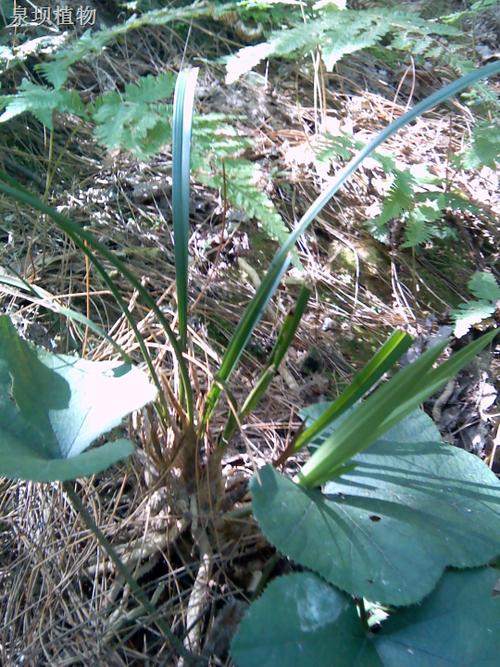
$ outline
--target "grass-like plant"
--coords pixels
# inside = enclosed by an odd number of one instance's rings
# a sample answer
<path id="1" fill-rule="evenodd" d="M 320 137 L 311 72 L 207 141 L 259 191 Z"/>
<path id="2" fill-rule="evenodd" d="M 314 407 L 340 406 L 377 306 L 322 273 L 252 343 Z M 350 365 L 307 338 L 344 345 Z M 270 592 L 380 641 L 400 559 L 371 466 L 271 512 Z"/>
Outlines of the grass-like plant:
<path id="1" fill-rule="evenodd" d="M 500 484 L 491 471 L 476 457 L 441 443 L 438 431 L 418 407 L 495 338 L 493 330 L 435 366 L 446 344 L 436 345 L 362 400 L 411 344 L 410 336 L 396 331 L 334 404 L 310 406 L 301 412 L 306 426 L 274 466 L 270 463 L 256 473 L 251 482 L 253 514 L 267 539 L 283 554 L 307 570 L 273 581 L 251 608 L 232 643 L 232 655 L 238 665 L 363 665 L 472 664 L 472 654 L 489 666 L 499 639 L 484 626 L 474 626 L 474 643 L 448 639 L 450 618 L 459 623 L 468 610 L 457 605 L 450 617 L 445 615 L 447 597 L 463 594 L 478 617 L 494 624 L 500 615 L 499 604 L 487 598 L 495 575 L 485 566 L 500 553 Z M 0 191 L 50 218 L 87 256 L 110 289 L 134 333 L 157 393 L 156 408 L 161 425 L 173 434 L 173 455 L 167 467 L 176 466 L 177 496 L 188 502 L 202 563 L 210 554 L 209 531 L 201 529 L 196 517 L 222 505 L 221 456 L 243 420 L 263 396 L 291 344 L 309 297 L 306 285 L 300 290 L 295 309 L 287 316 L 263 372 L 241 406 L 230 393 L 229 381 L 251 336 L 289 266 L 296 241 L 367 156 L 408 122 L 479 80 L 500 71 L 496 62 L 469 74 L 437 91 L 391 124 L 355 156 L 310 207 L 277 253 L 237 326 L 205 397 L 195 395 L 188 336 L 189 287 L 188 282 L 189 192 L 191 126 L 196 70 L 180 72 L 176 85 L 173 126 L 173 208 L 178 316 L 176 333 L 162 311 L 127 266 L 89 233 L 0 172 Z M 4 398 L 0 414 L 0 472 L 13 478 L 44 480 L 63 479 L 67 493 L 106 549 L 148 615 L 155 614 L 152 605 L 87 512 L 69 480 L 96 472 L 132 450 L 129 444 L 106 445 L 115 458 L 106 459 L 101 448 L 89 450 L 84 466 L 82 450 L 113 423 L 101 422 L 77 445 L 65 425 L 75 423 L 86 399 L 79 393 L 72 374 L 81 372 L 79 360 L 40 352 L 19 339 L 6 318 L 0 321 L 0 389 Z M 103 259 L 126 278 L 162 325 L 178 369 L 179 391 L 164 387 L 144 339 Z M 128 366 L 90 366 L 88 382 L 126 381 Z M 303 447 L 312 453 L 293 481 L 277 470 L 278 464 Z M 154 390 L 145 382 L 144 399 L 131 400 L 126 387 L 116 419 L 152 399 Z M 220 435 L 213 433 L 212 418 L 222 395 L 227 395 L 230 413 Z M 162 618 L 153 618 L 173 647 L 186 660 L 195 659 Z M 390 615 L 374 639 L 375 618 Z M 200 648 L 189 626 L 193 616 L 187 616 L 190 647 Z M 427 637 L 419 632 L 422 622 L 433 628 Z M 421 661 L 430 653 L 438 657 L 432 662 Z M 223 516 L 211 526 L 216 534 Z M 452 662 L 456 655 L 465 655 L 463 662 Z M 272 612 L 278 604 L 284 615 Z"/>

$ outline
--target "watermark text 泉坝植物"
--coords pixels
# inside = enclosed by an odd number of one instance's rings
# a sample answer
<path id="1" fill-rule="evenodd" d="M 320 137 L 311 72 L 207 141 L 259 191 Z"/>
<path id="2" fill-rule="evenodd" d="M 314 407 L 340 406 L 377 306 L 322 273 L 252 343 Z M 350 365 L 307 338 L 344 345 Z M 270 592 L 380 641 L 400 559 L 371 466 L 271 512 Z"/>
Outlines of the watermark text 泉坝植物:
<path id="1" fill-rule="evenodd" d="M 30 7 L 22 6 L 15 1 L 13 9 L 13 14 L 10 22 L 7 27 L 20 27 L 33 25 L 54 24 L 60 26 L 72 26 L 76 25 L 87 26 L 94 26 L 96 21 L 96 9 L 92 7 L 83 5 L 75 7 L 70 7 L 66 5 L 51 5 L 38 7 L 32 6 Z"/>

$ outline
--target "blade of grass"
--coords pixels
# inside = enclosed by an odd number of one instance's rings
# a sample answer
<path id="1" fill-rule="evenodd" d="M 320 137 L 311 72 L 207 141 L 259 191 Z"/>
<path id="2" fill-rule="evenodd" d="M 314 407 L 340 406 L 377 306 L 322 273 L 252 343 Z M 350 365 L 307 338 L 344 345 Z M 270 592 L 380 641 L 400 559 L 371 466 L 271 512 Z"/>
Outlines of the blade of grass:
<path id="1" fill-rule="evenodd" d="M 91 261 L 109 288 L 130 325 L 138 342 L 142 354 L 154 381 L 159 391 L 160 400 L 164 401 L 161 383 L 157 375 L 152 361 L 146 346 L 133 317 L 122 298 L 118 288 L 103 265 L 92 251 L 91 248 L 107 259 L 130 283 L 137 290 L 144 302 L 156 315 L 164 330 L 179 364 L 180 374 L 187 400 L 188 416 L 192 423 L 194 413 L 192 392 L 187 367 L 184 360 L 177 340 L 163 314 L 155 301 L 144 288 L 134 274 L 109 250 L 90 233 L 19 185 L 13 185 L 13 179 L 0 170 L 0 192 L 28 205 L 51 218 L 57 225 Z"/>
<path id="2" fill-rule="evenodd" d="M 185 353 L 187 340 L 188 282 L 189 203 L 190 197 L 190 166 L 191 136 L 195 86 L 198 73 L 198 68 L 180 72 L 177 79 L 174 97 L 172 131 L 172 206 L 176 276 L 177 300 L 180 350 Z"/>
<path id="3" fill-rule="evenodd" d="M 431 368 L 425 375 L 422 380 L 414 389 L 415 393 L 411 400 L 420 404 L 437 391 L 449 381 L 449 379 L 455 375 L 471 361 L 474 357 L 479 352 L 498 335 L 498 330 L 493 330 L 481 336 L 478 340 L 474 341 L 461 350 L 455 353 L 446 361 L 441 364 L 436 368 Z M 413 405 L 408 409 L 403 405 L 394 410 L 388 417 L 379 427 L 380 435 L 397 423 L 405 416 L 414 409 Z"/>
<path id="4" fill-rule="evenodd" d="M 272 350 L 269 362 L 277 371 L 295 336 L 296 332 L 306 308 L 310 297 L 311 291 L 307 286 L 302 285 L 293 308 L 288 313 L 285 319 L 284 323 L 273 350 Z"/>
<path id="5" fill-rule="evenodd" d="M 237 427 L 237 424 L 251 412 L 265 393 L 270 383 L 275 376 L 284 357 L 293 340 L 302 317 L 305 311 L 310 294 L 310 291 L 304 284 L 300 290 L 295 306 L 287 315 L 268 362 L 252 390 L 249 394 L 238 414 L 238 420 L 231 411 L 222 436 L 221 445 L 225 446 L 229 441 Z"/>
<path id="6" fill-rule="evenodd" d="M 0 275 L 0 284 L 15 288 L 5 292 L 17 295 L 22 295 L 24 299 L 28 298 L 23 292 L 23 290 L 30 293 L 30 301 L 35 304 L 38 304 L 51 311 L 57 314 L 79 323 L 87 327 L 100 337 L 104 338 L 122 358 L 126 363 L 133 363 L 133 360 L 121 346 L 99 326 L 82 314 L 74 310 L 60 305 L 54 296 L 39 286 L 30 284 L 20 276 Z"/>
<path id="7" fill-rule="evenodd" d="M 205 405 L 201 428 L 202 430 L 208 422 L 220 396 L 222 388 L 233 371 L 255 327 L 260 320 L 271 298 L 278 286 L 290 260 L 289 258 L 271 276 L 268 272 L 245 312 L 236 329 L 223 357 L 219 370 L 209 391 Z"/>
<path id="8" fill-rule="evenodd" d="M 364 450 L 388 430 L 415 409 L 426 399 L 434 393 L 462 368 L 498 334 L 493 330 L 454 355 L 446 362 L 434 370 L 432 366 L 446 346 L 447 342 L 437 345 L 426 352 L 415 362 L 398 372 L 394 377 L 354 410 L 333 434 L 324 441 L 302 468 L 298 475 L 298 480 L 301 485 L 308 486 L 318 485 L 336 476 L 338 470 L 343 466 L 356 454 Z"/>
<path id="9" fill-rule="evenodd" d="M 382 386 L 364 402 L 357 406 L 333 434 L 326 439 L 301 469 L 299 476 L 301 483 L 307 486 L 319 483 L 334 470 L 348 462 L 354 455 L 374 442 L 379 424 L 396 406 L 400 402 L 408 401 L 411 397 L 413 388 L 419 379 L 434 363 L 446 347 L 446 343 L 442 343 L 425 352 L 417 361 L 401 370 L 388 382 Z"/>
<path id="10" fill-rule="evenodd" d="M 376 383 L 411 346 L 412 340 L 411 336 L 402 331 L 395 331 L 365 367 L 353 379 L 347 388 L 315 422 L 298 436 L 294 444 L 293 451 L 297 451 L 308 444 L 324 430 L 333 420 L 337 418 L 353 405 L 358 400 Z"/>
<path id="11" fill-rule="evenodd" d="M 500 71 L 500 62 L 494 62 L 473 71 L 442 88 L 420 102 L 381 131 L 375 139 L 358 152 L 337 176 L 329 187 L 311 204 L 285 242 L 277 252 L 259 288 L 240 321 L 226 350 L 219 370 L 209 391 L 205 405 L 202 426 L 206 425 L 217 403 L 224 385 L 233 371 L 253 331 L 279 284 L 290 262 L 290 253 L 296 242 L 318 214 L 350 176 L 356 171 L 364 160 L 385 141 L 407 124 L 436 105 L 455 95 L 478 80 L 492 75 Z"/>

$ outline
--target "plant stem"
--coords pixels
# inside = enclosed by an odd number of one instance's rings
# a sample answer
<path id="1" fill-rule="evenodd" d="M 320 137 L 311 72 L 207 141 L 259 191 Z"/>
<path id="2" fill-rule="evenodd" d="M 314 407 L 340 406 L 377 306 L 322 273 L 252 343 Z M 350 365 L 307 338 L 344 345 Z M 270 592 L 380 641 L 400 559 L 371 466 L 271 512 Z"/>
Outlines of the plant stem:
<path id="1" fill-rule="evenodd" d="M 114 564 L 118 572 L 128 584 L 132 593 L 145 610 L 151 617 L 161 632 L 175 648 L 179 655 L 183 657 L 187 664 L 192 665 L 199 664 L 198 659 L 184 647 L 183 643 L 172 631 L 164 620 L 158 617 L 160 613 L 150 601 L 138 583 L 120 557 L 116 550 L 97 525 L 78 495 L 74 490 L 71 482 L 67 481 L 63 483 L 63 488 L 70 500 L 73 506 L 83 520 L 86 526 L 91 530 Z"/>

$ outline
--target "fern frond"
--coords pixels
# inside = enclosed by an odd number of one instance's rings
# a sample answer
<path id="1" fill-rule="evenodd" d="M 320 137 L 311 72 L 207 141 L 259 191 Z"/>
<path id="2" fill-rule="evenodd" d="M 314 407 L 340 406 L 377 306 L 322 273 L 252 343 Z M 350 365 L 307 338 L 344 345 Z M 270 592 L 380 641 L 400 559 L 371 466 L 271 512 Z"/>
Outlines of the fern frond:
<path id="1" fill-rule="evenodd" d="M 289 232 L 283 220 L 275 208 L 273 203 L 264 190 L 264 174 L 258 165 L 248 160 L 242 159 L 224 159 L 224 169 L 226 177 L 226 192 L 229 203 L 234 207 L 244 212 L 248 219 L 254 219 L 259 222 L 268 237 L 282 244 L 288 239 Z M 195 174 L 196 179 L 208 186 L 213 188 L 222 189 L 223 185 L 223 175 L 205 165 L 205 169 L 196 169 Z M 292 258 L 295 266 L 302 267 L 296 252 Z"/>
<path id="2" fill-rule="evenodd" d="M 228 196 L 232 204 L 246 213 L 250 218 L 254 218 L 260 222 L 267 235 L 281 245 L 288 239 L 289 232 L 281 217 L 277 212 L 270 198 L 264 192 L 264 175 L 258 165 L 247 160 L 239 160 L 227 160 L 225 164 Z"/>
<path id="3" fill-rule="evenodd" d="M 467 211 L 477 216 L 485 214 L 485 211 L 478 206 L 472 203 L 458 190 L 452 190 L 447 192 L 436 191 L 432 191 L 416 194 L 416 201 L 422 201 L 426 199 L 435 203 L 436 206 L 441 210 L 449 209 L 456 211 Z"/>
<path id="4" fill-rule="evenodd" d="M 384 227 L 389 221 L 400 217 L 402 213 L 411 209 L 413 205 L 414 191 L 416 183 L 415 179 L 409 170 L 401 170 L 397 169 L 393 172 L 394 179 L 384 200 L 382 211 L 379 216 L 372 221 L 372 224 L 380 228 Z"/>
<path id="5" fill-rule="evenodd" d="M 107 44 L 133 30 L 148 26 L 160 26 L 177 21 L 183 21 L 210 16 L 210 6 L 193 5 L 188 7 L 178 8 L 165 8 L 148 12 L 139 17 L 133 16 L 124 23 L 97 32 L 87 31 L 67 47 L 58 52 L 52 61 L 38 65 L 37 68 L 53 86 L 57 89 L 63 86 L 68 77 L 69 68 L 74 64 L 90 56 L 99 54 Z"/>
<path id="6" fill-rule="evenodd" d="M 288 238 L 289 232 L 283 220 L 276 210 L 271 200 L 265 193 L 265 175 L 256 163 L 240 158 L 241 153 L 252 145 L 248 138 L 239 136 L 237 130 L 230 122 L 237 118 L 222 114 L 215 113 L 194 117 L 193 124 L 192 165 L 194 178 L 211 188 L 223 189 L 223 164 L 226 179 L 225 188 L 230 205 L 244 212 L 248 218 L 258 220 L 268 237 L 282 244 Z M 296 254 L 293 259 L 296 265 L 301 266 Z"/>
<path id="7" fill-rule="evenodd" d="M 451 312 L 452 317 L 455 323 L 454 334 L 458 339 L 467 334 L 473 325 L 478 324 L 483 320 L 491 316 L 495 311 L 495 305 L 488 301 L 479 300 L 477 301 L 471 301 L 461 304 Z"/>
<path id="8" fill-rule="evenodd" d="M 468 282 L 468 290 L 478 299 L 461 304 L 450 312 L 455 322 L 454 336 L 460 337 L 468 333 L 471 327 L 494 314 L 497 306 L 497 302 L 500 301 L 500 286 L 493 275 L 487 271 L 479 271 L 474 273 Z"/>
<path id="9" fill-rule="evenodd" d="M 327 71 L 332 71 L 335 64 L 345 56 L 377 44 L 391 29 L 391 24 L 387 19 L 387 15 L 383 12 L 379 13 L 367 11 L 337 12 L 338 16 L 334 26 L 330 26 L 323 36 L 320 46 L 323 60 Z"/>
<path id="10" fill-rule="evenodd" d="M 77 91 L 59 90 L 35 84 L 24 78 L 17 94 L 3 97 L 1 103 L 5 109 L 0 118 L 0 122 L 4 122 L 25 112 L 31 112 L 43 125 L 53 130 L 53 112 L 56 110 L 75 114 L 82 118 L 86 117 L 86 111 Z"/>
<path id="11" fill-rule="evenodd" d="M 55 55 L 54 59 L 46 63 L 41 63 L 36 66 L 37 71 L 41 72 L 45 79 L 54 86 L 55 89 L 60 89 L 65 83 L 68 77 L 69 68 L 74 64 L 82 60 L 92 54 L 99 54 L 107 43 L 113 39 L 113 30 L 105 30 L 94 33 L 88 29 L 81 37 L 66 48 L 62 49 Z"/>
<path id="12" fill-rule="evenodd" d="M 361 150 L 365 144 L 361 141 L 356 139 L 351 135 L 343 133 L 339 135 L 333 135 L 329 133 L 325 133 L 318 137 L 316 141 L 312 143 L 312 147 L 315 153 L 316 158 L 321 162 L 327 162 L 340 159 L 347 161 L 352 158 L 355 150 Z M 376 151 L 370 156 L 379 163 L 386 173 L 393 173 L 396 169 L 396 164 L 392 156 Z"/>
<path id="13" fill-rule="evenodd" d="M 306 24 L 301 24 L 297 27 L 272 32 L 268 40 L 259 44 L 242 48 L 235 54 L 224 59 L 226 64 L 226 83 L 230 84 L 240 78 L 241 75 L 251 70 L 262 61 L 272 56 L 284 56 L 315 48 L 320 40 L 325 28 L 324 22 L 320 19 Z"/>
<path id="14" fill-rule="evenodd" d="M 470 147 L 459 156 L 459 160 L 463 169 L 476 169 L 486 165 L 492 169 L 496 169 L 496 164 L 500 159 L 500 123 L 484 122 L 477 125 L 473 131 L 472 141 Z"/>
<path id="15" fill-rule="evenodd" d="M 468 283 L 468 290 L 479 300 L 487 300 L 495 303 L 500 300 L 500 286 L 493 275 L 493 274 L 487 271 L 483 271 L 479 272 L 475 272 Z"/>
<path id="16" fill-rule="evenodd" d="M 441 211 L 432 206 L 423 204 L 414 208 L 408 216 L 405 227 L 404 237 L 404 241 L 401 245 L 402 248 L 413 248 L 428 242 L 434 236 L 436 236 L 436 228 L 430 224 L 441 217 Z"/>
<path id="17" fill-rule="evenodd" d="M 125 87 L 125 96 L 127 100 L 131 102 L 148 103 L 153 103 L 171 96 L 174 90 L 176 79 L 175 75 L 168 73 L 162 73 L 156 76 L 150 75 L 140 78 L 137 84 L 127 84 Z"/>
<path id="18" fill-rule="evenodd" d="M 212 159 L 218 161 L 222 158 L 235 157 L 251 145 L 250 140 L 239 135 L 235 127 L 229 123 L 238 117 L 219 113 L 212 113 L 203 115 L 196 115 L 193 120 L 193 150 L 192 161 L 193 169 L 210 169 L 208 165 Z"/>
<path id="19" fill-rule="evenodd" d="M 319 48 L 327 70 L 331 71 L 336 63 L 344 56 L 376 45 L 389 34 L 393 34 L 393 48 L 412 50 L 426 38 L 425 48 L 429 48 L 433 43 L 428 35 L 456 35 L 460 32 L 453 26 L 423 19 L 413 12 L 405 12 L 389 8 L 372 10 L 338 10 L 331 7 L 319 13 L 319 17 L 292 27 L 272 32 L 266 42 L 246 47 L 225 59 L 226 67 L 226 82 L 231 83 L 269 57 L 288 57 Z"/>
<path id="20" fill-rule="evenodd" d="M 93 118 L 96 123 L 94 134 L 98 141 L 109 148 L 124 148 L 142 159 L 146 158 L 154 154 L 171 139 L 171 130 L 170 121 L 172 109 L 171 105 L 157 103 L 162 99 L 171 95 L 175 84 L 175 76 L 168 74 L 161 74 L 155 77 L 148 76 L 141 79 L 135 84 L 128 84 L 122 95 L 115 91 L 104 94 L 96 102 L 93 108 Z"/>
<path id="21" fill-rule="evenodd" d="M 321 162 L 329 162 L 340 159 L 347 161 L 352 157 L 355 146 L 354 138 L 345 134 L 333 135 L 329 133 L 325 133 L 318 138 L 313 147 L 317 159 Z"/>

